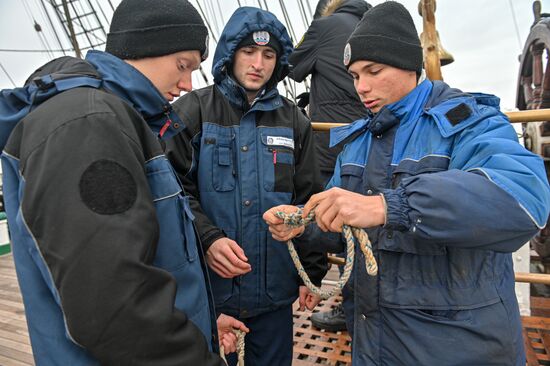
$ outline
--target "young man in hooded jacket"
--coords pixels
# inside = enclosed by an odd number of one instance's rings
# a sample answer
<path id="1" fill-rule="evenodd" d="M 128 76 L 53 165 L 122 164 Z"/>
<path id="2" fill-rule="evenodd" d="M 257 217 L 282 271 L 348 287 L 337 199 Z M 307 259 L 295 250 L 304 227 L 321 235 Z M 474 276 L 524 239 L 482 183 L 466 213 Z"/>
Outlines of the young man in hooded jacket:
<path id="1" fill-rule="evenodd" d="M 518 143 L 515 130 L 498 108 L 498 98 L 490 95 L 464 93 L 441 82 L 419 79 L 422 69 L 422 49 L 411 15 L 400 3 L 387 1 L 368 10 L 349 39 L 344 54 L 344 63 L 353 77 L 358 94 L 371 113 L 367 118 L 336 130 L 330 139 L 335 143 L 355 133 L 359 133 L 344 149 L 338 158 L 335 173 L 325 192 L 313 196 L 304 208 L 304 216 L 314 209 L 317 225 L 310 225 L 301 237 L 325 237 L 319 244 L 341 243 L 337 234 L 321 235 L 322 231 L 341 232 L 343 224 L 367 229 L 379 272 L 373 276 L 367 274 L 364 256 L 357 246 L 354 268 L 354 332 L 352 352 L 352 365 L 446 365 L 450 366 L 493 365 L 525 366 L 525 362 L 520 315 L 514 289 L 515 282 L 511 253 L 518 249 L 546 223 L 550 206 L 550 191 L 541 158 L 529 152 Z M 276 240 L 285 240 L 304 231 L 289 230 L 275 217 L 273 208 L 264 215 Z M 278 207 L 288 211 L 296 208 Z"/>
<path id="2" fill-rule="evenodd" d="M 320 0 L 315 11 L 316 16 L 299 43 L 289 57 L 291 68 L 289 77 L 299 82 L 303 81 L 307 76 L 311 74 L 311 86 L 309 96 L 309 116 L 312 121 L 323 122 L 351 123 L 366 116 L 367 110 L 360 100 L 354 87 L 352 79 L 342 62 L 342 54 L 348 38 L 363 15 L 371 6 L 364 0 Z M 328 131 L 315 131 L 314 134 L 322 181 L 325 186 L 333 175 L 336 158 L 349 138 L 335 146 L 330 147 Z M 343 305 L 340 304 L 329 312 L 318 312 L 311 315 L 311 321 L 314 326 L 331 331 L 346 330 L 346 318 Z M 352 334 L 353 313 L 350 309 L 352 297 L 350 283 L 342 292 L 347 311 L 348 326 L 350 334 Z"/>
<path id="3" fill-rule="evenodd" d="M 15 127 L 3 151 L 2 158 L 5 200 L 13 247 L 13 256 L 24 303 L 36 366 L 65 365 L 151 365 L 225 365 L 217 352 L 216 320 L 203 255 L 193 228 L 193 216 L 183 192 L 158 140 L 176 133 L 184 127 L 168 102 L 183 90 L 191 91 L 191 74 L 206 56 L 207 30 L 197 11 L 185 0 L 124 0 L 114 12 L 105 52 L 89 51 L 85 60 L 65 57 L 51 61 L 32 75 L 26 88 L 2 91 L 2 100 L 28 102 L 33 108 Z M 222 343 L 228 351 L 236 349 L 232 327 L 248 330 L 241 322 L 221 314 L 218 324 Z M 54 90 L 59 92 L 38 105 L 35 97 Z"/>
<path id="4" fill-rule="evenodd" d="M 310 124 L 297 107 L 278 93 L 277 84 L 288 72 L 288 58 L 293 46 L 285 28 L 272 13 L 251 7 L 242 7 L 235 12 L 226 24 L 217 46 L 213 62 L 214 85 L 186 94 L 173 105 L 187 128 L 167 143 L 167 153 L 188 192 L 194 197 L 191 206 L 197 219 L 197 226 L 209 266 L 217 309 L 240 319 L 252 330 L 246 339 L 246 365 L 291 365 L 293 335 L 292 304 L 299 295 L 301 307 L 311 308 L 319 301 L 303 286 L 299 288 L 299 277 L 286 248 L 273 240 L 261 218 L 262 213 L 275 204 L 305 203 L 310 195 L 321 190 Z M 300 250 L 311 278 L 319 285 L 326 271 L 326 258 L 323 254 Z"/>

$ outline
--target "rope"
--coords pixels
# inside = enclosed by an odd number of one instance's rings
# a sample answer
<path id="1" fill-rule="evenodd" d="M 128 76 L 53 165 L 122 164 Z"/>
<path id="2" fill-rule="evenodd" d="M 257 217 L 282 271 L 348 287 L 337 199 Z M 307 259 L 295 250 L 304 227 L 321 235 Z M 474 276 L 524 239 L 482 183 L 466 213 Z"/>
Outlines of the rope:
<path id="1" fill-rule="evenodd" d="M 343 273 L 334 287 L 329 291 L 324 290 L 314 285 L 309 278 L 300 261 L 294 246 L 291 240 L 287 241 L 287 246 L 292 259 L 299 275 L 308 289 L 322 298 L 326 299 L 338 293 L 344 286 L 347 282 L 352 272 L 355 253 L 354 246 L 354 238 L 359 244 L 359 246 L 365 257 L 365 262 L 367 273 L 374 277 L 377 273 L 378 267 L 372 251 L 372 247 L 367 234 L 363 229 L 352 227 L 344 224 L 342 228 L 346 242 L 346 260 Z M 314 211 L 311 211 L 306 218 L 302 218 L 302 208 L 294 213 L 275 212 L 275 215 L 283 220 L 285 224 L 291 227 L 295 227 L 306 226 L 314 220 Z"/>
<path id="2" fill-rule="evenodd" d="M 237 346 L 238 362 L 238 366 L 245 366 L 244 358 L 245 356 L 245 332 L 239 329 L 234 329 L 232 330 L 237 337 Z M 224 362 L 227 364 L 227 360 L 226 359 L 223 345 L 221 345 L 220 350 L 220 355 Z"/>

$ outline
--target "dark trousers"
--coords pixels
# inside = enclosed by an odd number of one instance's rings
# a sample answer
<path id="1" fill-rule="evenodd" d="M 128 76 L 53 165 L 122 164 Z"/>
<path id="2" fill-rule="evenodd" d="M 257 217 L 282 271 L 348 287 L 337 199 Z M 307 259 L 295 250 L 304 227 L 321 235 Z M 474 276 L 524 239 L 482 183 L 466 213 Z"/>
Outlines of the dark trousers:
<path id="1" fill-rule="evenodd" d="M 281 366 L 291 366 L 292 362 L 293 344 L 293 327 L 292 304 L 278 310 L 249 318 L 240 319 L 250 330 L 245 339 L 245 365 L 250 366 L 274 365 Z M 227 356 L 228 366 L 237 366 L 237 354 L 233 353 Z"/>

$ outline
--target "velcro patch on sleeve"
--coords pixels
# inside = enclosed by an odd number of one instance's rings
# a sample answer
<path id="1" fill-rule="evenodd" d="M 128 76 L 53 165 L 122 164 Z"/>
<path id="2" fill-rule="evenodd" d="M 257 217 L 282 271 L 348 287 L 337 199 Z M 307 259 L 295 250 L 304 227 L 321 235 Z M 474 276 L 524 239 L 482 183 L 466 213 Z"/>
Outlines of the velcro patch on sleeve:
<path id="1" fill-rule="evenodd" d="M 131 208 L 137 198 L 137 185 L 129 170 L 118 163 L 110 160 L 97 160 L 89 165 L 84 172 L 81 177 L 79 185 L 81 200 L 93 211 L 102 215 L 110 215 L 122 213 Z"/>
<path id="2" fill-rule="evenodd" d="M 449 110 L 445 115 L 446 117 L 453 126 L 467 119 L 471 116 L 472 112 L 470 108 L 469 108 L 466 104 L 462 103 Z"/>

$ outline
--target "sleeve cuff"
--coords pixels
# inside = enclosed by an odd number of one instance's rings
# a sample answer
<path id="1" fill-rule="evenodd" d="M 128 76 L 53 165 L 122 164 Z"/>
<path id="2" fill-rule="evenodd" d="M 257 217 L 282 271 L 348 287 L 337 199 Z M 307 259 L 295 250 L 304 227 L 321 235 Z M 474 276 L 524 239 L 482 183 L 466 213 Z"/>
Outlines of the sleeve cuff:
<path id="1" fill-rule="evenodd" d="M 212 244 L 217 240 L 221 238 L 226 237 L 225 233 L 221 230 L 212 230 L 201 236 L 201 244 L 204 252 L 206 253 Z"/>
<path id="2" fill-rule="evenodd" d="M 396 189 L 383 190 L 382 192 L 386 205 L 386 218 L 384 227 L 395 230 L 402 231 L 407 231 L 410 226 L 409 214 L 410 210 L 404 188 L 400 187 Z"/>

